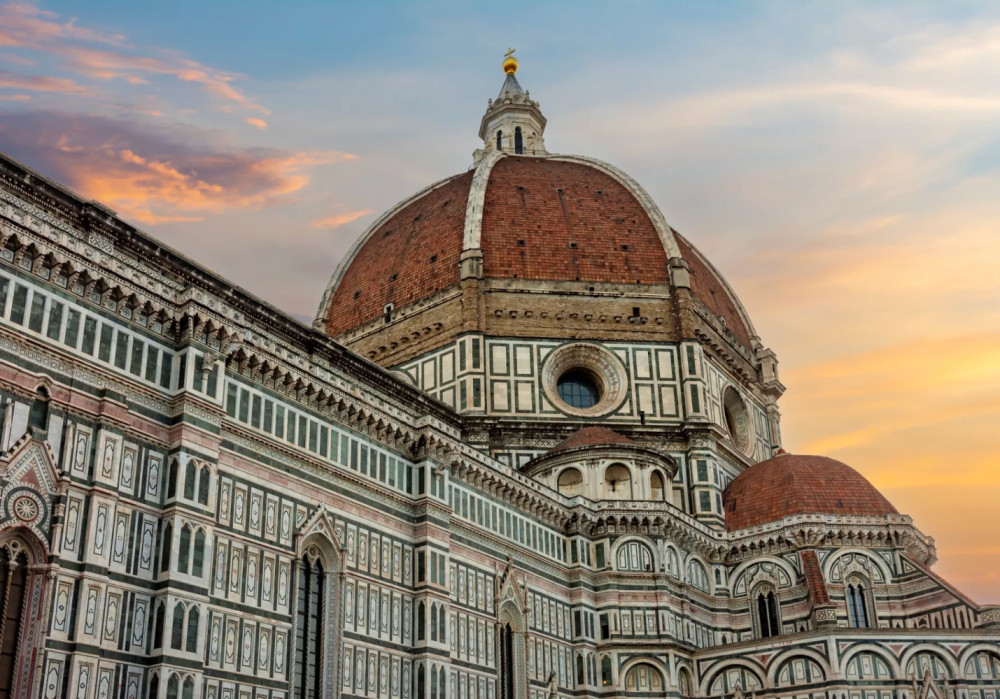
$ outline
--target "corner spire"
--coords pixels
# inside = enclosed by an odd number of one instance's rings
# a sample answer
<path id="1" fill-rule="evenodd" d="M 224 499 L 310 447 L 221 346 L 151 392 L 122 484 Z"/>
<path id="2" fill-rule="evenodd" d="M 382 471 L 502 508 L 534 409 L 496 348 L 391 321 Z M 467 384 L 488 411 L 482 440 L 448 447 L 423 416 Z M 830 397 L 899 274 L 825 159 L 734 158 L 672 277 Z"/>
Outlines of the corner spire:
<path id="1" fill-rule="evenodd" d="M 482 119 L 479 134 L 485 146 L 474 153 L 475 164 L 488 154 L 496 150 L 510 155 L 547 156 L 543 138 L 546 121 L 537 102 L 531 100 L 529 92 L 523 90 L 515 75 L 519 67 L 519 61 L 513 56 L 515 49 L 511 48 L 504 54 L 503 69 L 506 77 L 496 100 L 489 100 L 487 109 Z"/>

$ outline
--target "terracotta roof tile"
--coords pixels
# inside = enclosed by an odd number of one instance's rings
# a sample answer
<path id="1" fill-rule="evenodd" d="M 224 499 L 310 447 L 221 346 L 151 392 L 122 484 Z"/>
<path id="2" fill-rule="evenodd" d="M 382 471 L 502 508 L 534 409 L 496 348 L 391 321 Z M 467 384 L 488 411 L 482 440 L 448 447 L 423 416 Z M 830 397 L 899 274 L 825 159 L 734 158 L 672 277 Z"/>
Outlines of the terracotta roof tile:
<path id="1" fill-rule="evenodd" d="M 668 260 L 656 229 L 636 198 L 614 178 L 589 165 L 540 158 L 508 157 L 497 162 L 491 173 L 483 208 L 482 239 L 484 275 L 490 278 L 502 278 L 619 283 L 666 284 L 669 279 Z"/>
<path id="2" fill-rule="evenodd" d="M 335 336 L 381 316 L 386 305 L 392 303 L 398 307 L 429 297 L 436 292 L 459 282 L 461 253 L 467 201 L 473 173 L 469 172 L 458 176 L 409 204 L 382 224 L 355 256 L 345 273 L 331 301 L 327 318 L 326 333 Z"/>
<path id="3" fill-rule="evenodd" d="M 724 494 L 726 529 L 735 530 L 780 520 L 787 516 L 802 514 L 821 514 L 867 516 L 897 514 L 897 510 L 860 473 L 843 463 L 827 457 L 785 454 L 780 454 L 768 460 L 749 467 L 728 486 Z"/>
<path id="4" fill-rule="evenodd" d="M 608 428 L 599 426 L 589 426 L 581 429 L 574 433 L 547 452 L 552 453 L 587 446 L 602 446 L 622 444 L 635 444 L 633 440 Z"/>
<path id="5" fill-rule="evenodd" d="M 674 236 L 680 248 L 683 259 L 689 263 L 692 291 L 712 313 L 723 318 L 727 326 L 747 349 L 753 349 L 749 333 L 731 296 L 712 269 L 689 241 L 675 231 Z"/>

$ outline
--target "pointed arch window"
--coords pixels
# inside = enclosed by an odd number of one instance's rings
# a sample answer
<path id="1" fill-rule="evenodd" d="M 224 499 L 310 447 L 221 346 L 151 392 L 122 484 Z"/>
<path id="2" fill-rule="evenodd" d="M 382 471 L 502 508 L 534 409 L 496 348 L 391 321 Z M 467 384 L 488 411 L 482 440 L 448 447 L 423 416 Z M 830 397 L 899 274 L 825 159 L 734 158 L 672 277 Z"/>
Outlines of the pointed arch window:
<path id="1" fill-rule="evenodd" d="M 206 466 L 201 469 L 198 481 L 198 491 L 197 500 L 199 504 L 207 505 L 209 496 L 210 478 L 210 469 Z"/>
<path id="2" fill-rule="evenodd" d="M 515 699 L 514 636 L 514 632 L 510 624 L 508 623 L 503 625 L 501 632 L 501 699 Z"/>
<path id="3" fill-rule="evenodd" d="M 300 565 L 297 592 L 296 631 L 296 642 L 294 672 L 295 696 L 305 699 L 314 699 L 322 696 L 322 670 L 324 619 L 326 604 L 326 573 L 320 560 L 306 557 Z"/>
<path id="4" fill-rule="evenodd" d="M 173 612 L 171 639 L 170 647 L 173 649 L 182 650 L 184 638 L 184 621 L 185 613 L 184 606 L 178 602 L 175 606 Z"/>
<path id="5" fill-rule="evenodd" d="M 757 630 L 757 637 L 762 638 L 770 638 L 781 634 L 780 613 L 779 604 L 773 587 L 768 584 L 757 588 L 753 597 L 754 614 Z"/>
<path id="6" fill-rule="evenodd" d="M 516 127 L 514 134 L 514 142 L 515 154 L 519 155 L 524 153 L 522 131 L 520 127 Z"/>
<path id="7" fill-rule="evenodd" d="M 192 564 L 191 575 L 198 577 L 203 576 L 204 566 L 204 562 L 206 550 L 206 539 L 204 531 L 199 528 L 194 539 L 194 546 L 192 554 Z"/>
<path id="8" fill-rule="evenodd" d="M 185 652 L 192 653 L 197 652 L 197 644 L 200 616 L 197 606 L 193 606 L 190 611 L 188 617 L 186 645 Z"/>
<path id="9" fill-rule="evenodd" d="M 161 543 L 160 572 L 169 571 L 170 566 L 172 533 L 172 526 L 169 522 L 164 525 L 162 532 Z"/>
<path id="10" fill-rule="evenodd" d="M 845 592 L 848 612 L 849 625 L 853 628 L 867 628 L 871 626 L 871 607 L 869 603 L 869 592 L 867 583 L 857 575 L 849 579 Z"/>
<path id="11" fill-rule="evenodd" d="M 185 470 L 183 497 L 188 500 L 194 500 L 197 474 L 197 470 L 194 461 L 189 461 Z"/>
<path id="12" fill-rule="evenodd" d="M 188 574 L 191 540 L 191 529 L 189 525 L 183 525 L 181 529 L 180 536 L 178 556 L 178 571 Z"/>
<path id="13" fill-rule="evenodd" d="M 34 428 L 40 430 L 46 430 L 48 422 L 50 396 L 44 387 L 39 387 L 30 406 L 28 421 L 29 428 Z"/>

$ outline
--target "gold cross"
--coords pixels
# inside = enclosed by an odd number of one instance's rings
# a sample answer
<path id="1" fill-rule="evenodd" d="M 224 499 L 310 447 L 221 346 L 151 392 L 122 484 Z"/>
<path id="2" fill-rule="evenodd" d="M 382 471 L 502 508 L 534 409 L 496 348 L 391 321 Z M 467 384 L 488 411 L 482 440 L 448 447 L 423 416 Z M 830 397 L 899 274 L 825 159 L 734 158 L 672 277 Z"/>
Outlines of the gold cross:
<path id="1" fill-rule="evenodd" d="M 505 53 L 505 58 L 509 58 L 515 53 L 515 49 L 511 48 Z"/>

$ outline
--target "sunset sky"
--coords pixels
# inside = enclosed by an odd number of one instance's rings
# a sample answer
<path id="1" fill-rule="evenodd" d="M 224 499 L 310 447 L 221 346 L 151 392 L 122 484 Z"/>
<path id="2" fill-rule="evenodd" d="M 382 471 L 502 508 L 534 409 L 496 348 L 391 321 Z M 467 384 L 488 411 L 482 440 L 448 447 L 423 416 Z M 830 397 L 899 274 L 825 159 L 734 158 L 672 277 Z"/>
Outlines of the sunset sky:
<path id="1" fill-rule="evenodd" d="M 646 186 L 670 222 L 712 259 L 740 294 L 764 342 L 780 358 L 784 447 L 792 452 L 826 454 L 855 466 L 938 543 L 938 572 L 978 602 L 1000 601 L 1000 3 L 622 2 L 454 3 L 176 2 L 51 2 L 0 5 L 0 150 L 90 198 L 97 199 L 156 237 L 308 323 L 336 262 L 375 215 L 428 183 L 469 168 L 482 112 L 502 84 L 501 57 L 510 45 L 522 63 L 518 77 L 548 118 L 546 145 L 550 151 L 591 155 L 616 164 Z"/>

